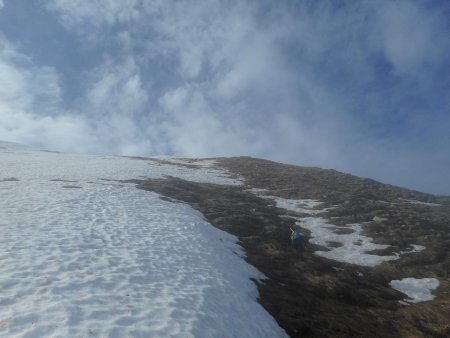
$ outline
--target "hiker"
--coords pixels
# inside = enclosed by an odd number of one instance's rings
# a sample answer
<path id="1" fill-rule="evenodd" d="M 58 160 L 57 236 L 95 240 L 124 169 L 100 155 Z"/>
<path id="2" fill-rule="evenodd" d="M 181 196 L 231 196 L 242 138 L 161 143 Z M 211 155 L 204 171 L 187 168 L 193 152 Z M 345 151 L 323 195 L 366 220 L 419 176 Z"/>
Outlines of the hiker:
<path id="1" fill-rule="evenodd" d="M 291 244 L 293 247 L 296 253 L 297 257 L 301 258 L 299 259 L 304 259 L 304 250 L 303 235 L 300 231 L 299 227 L 297 226 L 296 225 L 295 229 L 290 228 L 291 232 L 290 238 L 291 242 Z"/>

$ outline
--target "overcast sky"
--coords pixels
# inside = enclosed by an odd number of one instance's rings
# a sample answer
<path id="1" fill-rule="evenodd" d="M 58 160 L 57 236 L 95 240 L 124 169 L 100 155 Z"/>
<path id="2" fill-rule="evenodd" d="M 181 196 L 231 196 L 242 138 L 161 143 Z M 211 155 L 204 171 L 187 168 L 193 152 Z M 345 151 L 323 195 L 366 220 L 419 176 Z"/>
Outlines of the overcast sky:
<path id="1" fill-rule="evenodd" d="M 441 194 L 450 194 L 450 1 L 268 1 L 100 0 L 0 0 L 0 140 L 17 142 L 43 148 L 70 152 L 139 155 L 171 155 L 193 157 L 248 155 L 289 163 L 335 169 L 405 187 Z"/>

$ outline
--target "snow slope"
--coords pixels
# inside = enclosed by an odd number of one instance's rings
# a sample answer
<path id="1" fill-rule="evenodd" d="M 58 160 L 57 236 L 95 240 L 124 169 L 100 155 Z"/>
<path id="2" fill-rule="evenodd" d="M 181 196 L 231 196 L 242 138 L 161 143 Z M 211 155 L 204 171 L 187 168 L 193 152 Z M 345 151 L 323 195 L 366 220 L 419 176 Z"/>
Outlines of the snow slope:
<path id="1" fill-rule="evenodd" d="M 249 279 L 265 277 L 242 259 L 242 250 L 236 243 L 236 238 L 213 227 L 205 221 L 201 214 L 185 204 L 162 201 L 156 194 L 139 190 L 132 185 L 110 180 L 149 177 L 156 178 L 169 175 L 195 181 L 225 184 L 241 184 L 227 177 L 226 173 L 214 171 L 207 167 L 196 169 L 129 158 L 70 155 L 37 151 L 0 144 L 0 337 L 128 337 L 282 337 L 287 335 L 257 302 L 257 288 Z"/>

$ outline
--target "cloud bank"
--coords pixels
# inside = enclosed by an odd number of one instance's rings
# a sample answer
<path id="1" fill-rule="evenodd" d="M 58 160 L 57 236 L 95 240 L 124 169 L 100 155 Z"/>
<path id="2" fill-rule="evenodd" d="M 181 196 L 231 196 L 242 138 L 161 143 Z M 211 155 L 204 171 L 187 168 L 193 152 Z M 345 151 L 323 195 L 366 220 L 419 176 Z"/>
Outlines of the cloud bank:
<path id="1" fill-rule="evenodd" d="M 163 154 L 194 157 L 248 155 L 291 163 L 331 168 L 425 191 L 450 194 L 449 117 L 448 79 L 449 25 L 446 19 L 450 6 L 444 2 L 431 4 L 415 1 L 397 1 L 382 3 L 367 1 L 339 5 L 331 1 L 314 1 L 274 3 L 270 1 L 121 1 L 46 0 L 38 3 L 39 11 L 24 5 L 24 0 L 6 1 L 0 12 L 0 19 L 19 15 L 32 17 L 28 27 L 9 28 L 0 22 L 0 80 L 8 85 L 0 89 L 0 139 L 25 143 L 58 150 L 79 152 L 152 155 Z"/>

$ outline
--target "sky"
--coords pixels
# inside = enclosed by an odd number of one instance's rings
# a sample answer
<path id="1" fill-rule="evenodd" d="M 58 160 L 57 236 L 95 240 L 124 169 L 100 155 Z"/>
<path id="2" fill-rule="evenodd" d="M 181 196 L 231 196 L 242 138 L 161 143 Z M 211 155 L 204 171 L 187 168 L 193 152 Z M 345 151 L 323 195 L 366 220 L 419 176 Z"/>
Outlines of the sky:
<path id="1" fill-rule="evenodd" d="M 450 20 L 450 1 L 329 1 L 209 0 L 205 1 L 119 0 L 0 0 L 0 140 L 22 143 L 40 148 L 79 153 L 133 155 L 168 155 L 190 157 L 235 156 L 247 155 L 287 163 L 333 169 L 425 192 L 450 195 Z"/>

